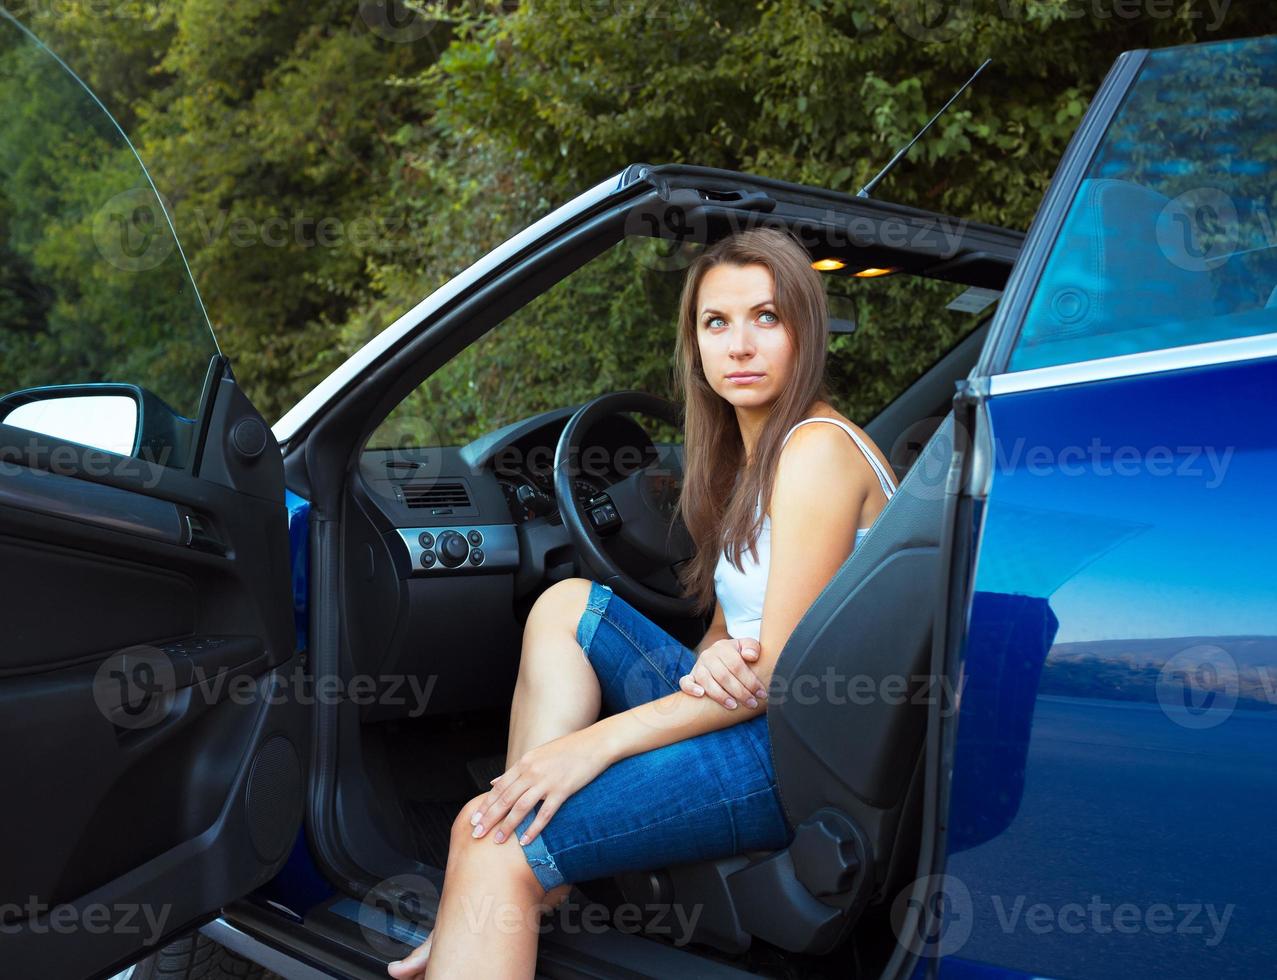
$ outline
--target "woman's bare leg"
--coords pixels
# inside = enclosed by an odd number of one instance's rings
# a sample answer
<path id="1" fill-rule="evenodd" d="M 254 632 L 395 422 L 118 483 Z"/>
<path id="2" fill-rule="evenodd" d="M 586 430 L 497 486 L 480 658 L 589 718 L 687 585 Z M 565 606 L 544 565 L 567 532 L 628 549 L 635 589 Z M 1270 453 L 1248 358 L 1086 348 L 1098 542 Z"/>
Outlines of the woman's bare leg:
<path id="1" fill-rule="evenodd" d="M 436 922 L 429 940 L 404 960 L 390 967 L 392 977 L 417 979 L 424 978 L 533 978 L 542 912 L 555 904 L 539 883 L 516 840 L 498 846 L 490 835 L 475 840 L 469 820 L 483 799 L 482 795 L 467 802 L 453 824 L 444 884 Z"/>
<path id="2" fill-rule="evenodd" d="M 544 892 L 515 841 L 497 846 L 490 835 L 475 840 L 469 819 L 485 793 L 465 805 L 454 824 L 438 916 L 430 937 L 397 967 L 390 969 L 395 978 L 465 975 L 467 967 L 482 976 L 531 977 L 534 972 L 540 915 L 537 905 L 547 910 L 557 907 L 570 891 L 571 883 Z M 601 705 L 600 685 L 576 638 L 576 630 L 589 598 L 590 580 L 575 577 L 555 584 L 540 596 L 530 612 L 524 632 L 519 673 L 513 699 L 507 751 L 507 768 L 529 749 L 588 726 L 598 719 Z"/>
<path id="3" fill-rule="evenodd" d="M 591 584 L 589 579 L 571 578 L 557 583 L 545 590 L 532 607 L 524 630 L 520 666 L 512 704 L 506 763 L 507 769 L 527 751 L 561 736 L 587 727 L 599 719 L 601 696 L 599 681 L 576 639 L 576 631 L 587 604 Z"/>

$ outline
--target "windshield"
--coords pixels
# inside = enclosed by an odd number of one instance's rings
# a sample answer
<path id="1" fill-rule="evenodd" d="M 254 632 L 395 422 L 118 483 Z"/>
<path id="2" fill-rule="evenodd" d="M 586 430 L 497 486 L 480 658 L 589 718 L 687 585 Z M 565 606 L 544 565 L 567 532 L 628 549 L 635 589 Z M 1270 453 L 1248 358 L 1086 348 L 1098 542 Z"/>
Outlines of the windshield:
<path id="1" fill-rule="evenodd" d="M 210 358 L 219 349 L 165 208 L 137 154 L 113 118 L 70 69 L 4 10 L 0 12 L 0 392 L 45 385 L 119 380 L 144 386 L 183 416 L 196 416 Z"/>

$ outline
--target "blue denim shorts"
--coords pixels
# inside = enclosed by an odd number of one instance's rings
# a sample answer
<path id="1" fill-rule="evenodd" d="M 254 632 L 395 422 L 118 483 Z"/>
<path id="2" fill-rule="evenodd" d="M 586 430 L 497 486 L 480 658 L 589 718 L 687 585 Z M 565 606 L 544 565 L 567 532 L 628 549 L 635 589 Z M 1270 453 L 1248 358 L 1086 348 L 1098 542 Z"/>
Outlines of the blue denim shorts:
<path id="1" fill-rule="evenodd" d="M 673 864 L 718 858 L 758 849 L 776 850 L 787 846 L 793 838 L 779 799 L 764 713 L 752 719 L 620 760 L 564 801 L 545 828 L 522 850 L 544 889 L 634 870 L 658 869 Z M 678 679 L 692 669 L 697 656 L 605 585 L 594 582 L 577 628 L 577 639 L 599 678 L 605 708 L 615 713 L 678 691 Z M 518 825 L 515 841 L 530 826 L 540 808 L 539 802 Z"/>

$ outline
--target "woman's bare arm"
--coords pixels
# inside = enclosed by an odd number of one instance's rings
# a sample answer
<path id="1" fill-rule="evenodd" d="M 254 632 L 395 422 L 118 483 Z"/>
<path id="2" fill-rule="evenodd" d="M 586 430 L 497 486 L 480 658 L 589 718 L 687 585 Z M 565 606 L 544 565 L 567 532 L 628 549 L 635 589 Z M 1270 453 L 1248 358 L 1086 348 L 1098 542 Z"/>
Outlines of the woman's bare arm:
<path id="1" fill-rule="evenodd" d="M 876 481 L 866 459 L 844 433 L 832 426 L 810 425 L 796 431 L 782 451 L 771 502 L 771 549 L 768 581 L 760 630 L 761 657 L 751 666 L 764 685 L 768 687 L 777 656 L 804 613 L 852 551 L 863 504 Z M 610 762 L 748 720 L 767 709 L 764 702 L 752 709 L 743 704 L 730 710 L 712 700 L 677 692 L 604 718 L 589 727 Z"/>
<path id="2" fill-rule="evenodd" d="M 705 635 L 693 651 L 698 655 L 718 640 L 730 638 L 725 621 L 725 613 L 721 604 L 716 602 L 715 611 L 710 625 Z"/>

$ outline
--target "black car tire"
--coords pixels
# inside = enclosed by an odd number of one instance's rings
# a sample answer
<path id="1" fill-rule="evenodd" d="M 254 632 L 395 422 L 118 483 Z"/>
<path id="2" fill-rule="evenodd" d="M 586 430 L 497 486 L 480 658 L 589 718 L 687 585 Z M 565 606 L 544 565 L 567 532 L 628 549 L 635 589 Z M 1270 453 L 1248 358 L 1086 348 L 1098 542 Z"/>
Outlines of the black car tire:
<path id="1" fill-rule="evenodd" d="M 129 980 L 233 980 L 266 980 L 273 975 L 268 973 L 265 968 L 231 952 L 197 931 L 171 943 L 136 965 L 129 976 Z"/>

